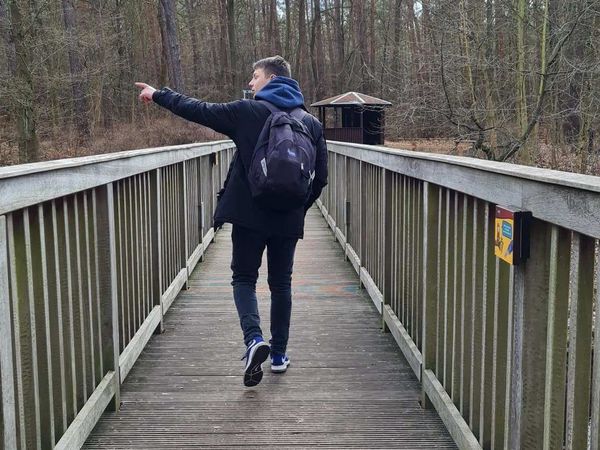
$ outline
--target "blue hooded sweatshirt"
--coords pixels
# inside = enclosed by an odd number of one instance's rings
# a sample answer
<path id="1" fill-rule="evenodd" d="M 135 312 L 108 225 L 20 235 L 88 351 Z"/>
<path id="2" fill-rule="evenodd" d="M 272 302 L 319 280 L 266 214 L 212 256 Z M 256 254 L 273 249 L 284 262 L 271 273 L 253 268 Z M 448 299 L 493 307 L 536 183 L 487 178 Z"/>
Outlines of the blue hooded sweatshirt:
<path id="1" fill-rule="evenodd" d="M 304 98 L 297 81 L 291 78 L 280 76 L 276 76 L 259 91 L 255 95 L 255 100 L 265 100 L 271 103 L 281 109 L 292 109 L 298 107 L 304 108 Z"/>

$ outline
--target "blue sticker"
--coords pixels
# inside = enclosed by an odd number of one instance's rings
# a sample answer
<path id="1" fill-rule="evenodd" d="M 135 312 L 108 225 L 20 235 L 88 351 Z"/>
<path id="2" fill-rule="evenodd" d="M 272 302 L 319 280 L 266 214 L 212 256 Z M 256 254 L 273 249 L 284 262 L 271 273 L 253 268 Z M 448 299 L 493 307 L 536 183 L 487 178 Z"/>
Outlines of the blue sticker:
<path id="1" fill-rule="evenodd" d="M 502 224 L 502 235 L 507 238 L 510 239 L 512 239 L 512 226 L 509 222 L 503 221 Z"/>

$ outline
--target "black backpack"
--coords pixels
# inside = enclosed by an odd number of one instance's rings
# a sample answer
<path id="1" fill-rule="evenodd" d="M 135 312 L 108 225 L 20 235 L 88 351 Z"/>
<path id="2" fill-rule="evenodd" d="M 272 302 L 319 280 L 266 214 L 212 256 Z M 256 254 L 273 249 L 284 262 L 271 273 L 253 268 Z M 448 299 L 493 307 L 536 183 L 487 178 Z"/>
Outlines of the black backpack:
<path id="1" fill-rule="evenodd" d="M 283 111 L 268 102 L 260 100 L 271 112 L 262 129 L 255 148 L 248 171 L 248 179 L 251 193 L 254 200 L 260 205 L 266 208 L 281 211 L 288 211 L 305 205 L 311 192 L 312 184 L 315 175 L 316 147 L 312 137 L 309 131 L 301 119 L 307 114 L 304 110 L 297 108 L 289 112 Z"/>

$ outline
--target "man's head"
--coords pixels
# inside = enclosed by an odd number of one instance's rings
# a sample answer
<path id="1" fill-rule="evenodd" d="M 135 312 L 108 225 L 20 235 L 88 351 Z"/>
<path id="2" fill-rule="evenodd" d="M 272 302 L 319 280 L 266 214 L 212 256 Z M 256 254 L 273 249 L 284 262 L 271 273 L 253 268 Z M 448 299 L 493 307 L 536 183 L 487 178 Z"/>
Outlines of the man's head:
<path id="1" fill-rule="evenodd" d="M 291 73 L 290 64 L 282 57 L 276 54 L 276 56 L 265 58 L 258 61 L 253 64 L 253 73 L 252 78 L 249 83 L 250 88 L 256 93 L 267 84 L 276 76 L 291 77 Z"/>

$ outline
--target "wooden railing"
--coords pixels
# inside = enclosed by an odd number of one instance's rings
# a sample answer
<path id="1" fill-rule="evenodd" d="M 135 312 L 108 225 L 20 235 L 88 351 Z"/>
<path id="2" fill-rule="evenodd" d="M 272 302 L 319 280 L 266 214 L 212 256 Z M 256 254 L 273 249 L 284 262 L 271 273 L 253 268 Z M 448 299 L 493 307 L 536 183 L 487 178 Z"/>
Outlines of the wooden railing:
<path id="1" fill-rule="evenodd" d="M 597 321 L 600 310 L 598 243 L 600 236 L 600 178 L 473 159 L 388 149 L 381 147 L 329 142 L 329 183 L 318 204 L 382 317 L 384 329 L 390 330 L 423 386 L 422 405 L 435 407 L 461 449 L 599 449 L 600 429 L 600 329 Z M 516 206 L 532 211 L 531 256 L 526 263 L 513 267 L 495 257 L 493 243 L 494 205 Z"/>
<path id="2" fill-rule="evenodd" d="M 216 193 L 224 180 L 235 148 L 230 140 L 210 143 L 134 151 L 10 167 L 0 169 L 0 363 L 2 407 L 0 411 L 1 447 L 5 449 L 80 448 L 107 406 L 118 409 L 120 386 L 152 334 L 162 327 L 162 318 L 213 238 L 212 219 Z"/>

